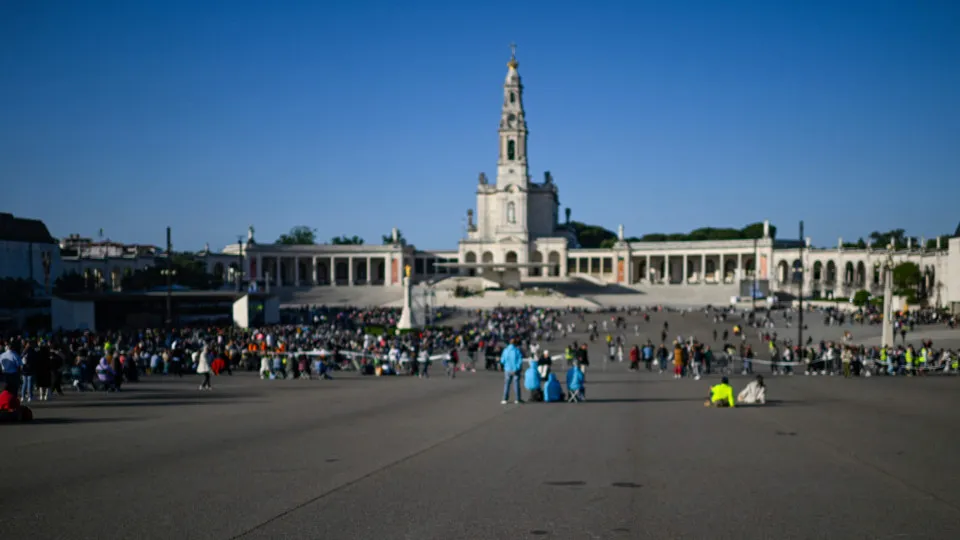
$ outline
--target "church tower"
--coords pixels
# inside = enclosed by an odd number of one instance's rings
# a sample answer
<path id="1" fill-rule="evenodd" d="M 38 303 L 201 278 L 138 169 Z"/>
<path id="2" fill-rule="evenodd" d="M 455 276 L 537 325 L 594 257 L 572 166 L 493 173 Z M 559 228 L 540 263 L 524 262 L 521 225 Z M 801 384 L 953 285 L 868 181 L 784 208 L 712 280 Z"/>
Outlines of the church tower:
<path id="1" fill-rule="evenodd" d="M 511 57 L 507 65 L 508 69 L 503 88 L 503 101 L 499 131 L 499 154 L 496 187 L 499 193 L 500 220 L 496 228 L 499 235 L 508 235 L 525 240 L 528 232 L 528 207 L 527 200 L 529 185 L 527 154 L 527 140 L 528 134 L 523 104 L 523 88 L 518 70 L 519 64 L 515 56 L 516 46 L 511 44 Z"/>
<path id="2" fill-rule="evenodd" d="M 519 65 L 515 55 L 515 45 L 511 45 L 512 52 L 504 85 L 503 100 L 499 133 L 500 150 L 499 155 L 497 181 L 498 187 L 502 189 L 510 185 L 526 188 L 528 181 L 527 154 L 527 138 L 528 134 L 523 105 L 523 88 L 518 70 Z"/>

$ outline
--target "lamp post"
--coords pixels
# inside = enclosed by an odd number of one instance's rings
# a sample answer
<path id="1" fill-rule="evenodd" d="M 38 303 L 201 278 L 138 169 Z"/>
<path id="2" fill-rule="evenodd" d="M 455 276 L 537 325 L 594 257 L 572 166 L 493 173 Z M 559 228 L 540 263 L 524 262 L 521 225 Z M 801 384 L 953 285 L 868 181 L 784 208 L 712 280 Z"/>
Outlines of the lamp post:
<path id="1" fill-rule="evenodd" d="M 238 235 L 238 256 L 239 264 L 238 271 L 236 274 L 236 284 L 237 292 L 241 292 L 243 283 L 244 267 L 244 257 L 243 248 L 242 235 Z"/>
<path id="2" fill-rule="evenodd" d="M 751 292 L 752 302 L 752 306 L 754 313 L 756 310 L 756 298 L 758 291 L 757 289 L 758 285 L 757 279 L 758 257 L 758 238 L 754 238 L 754 256 L 753 283 Z"/>
<path id="3" fill-rule="evenodd" d="M 798 338 L 797 347 L 804 347 L 803 338 L 803 285 L 805 270 L 803 262 L 803 253 L 805 245 L 804 234 L 804 224 L 802 219 L 799 224 L 800 246 L 799 253 L 800 257 L 800 279 L 798 289 Z"/>
<path id="4" fill-rule="evenodd" d="M 160 272 L 166 276 L 167 289 L 166 302 L 166 325 L 169 329 L 172 325 L 172 278 L 175 272 L 172 268 L 172 250 L 171 227 L 166 227 L 166 269 Z"/>

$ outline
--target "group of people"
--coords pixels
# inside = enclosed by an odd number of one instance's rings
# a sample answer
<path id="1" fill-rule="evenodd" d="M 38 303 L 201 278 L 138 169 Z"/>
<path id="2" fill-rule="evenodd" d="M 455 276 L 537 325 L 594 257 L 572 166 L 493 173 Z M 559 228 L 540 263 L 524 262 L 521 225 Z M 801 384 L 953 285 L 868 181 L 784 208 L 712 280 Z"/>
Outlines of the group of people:
<path id="1" fill-rule="evenodd" d="M 574 402 L 585 400 L 585 376 L 577 360 L 571 364 L 565 375 L 567 392 L 565 393 L 557 377 L 552 371 L 553 363 L 548 351 L 543 351 L 539 358 L 531 358 L 527 367 L 523 374 L 523 385 L 530 397 L 530 401 L 559 402 L 565 399 Z M 504 386 L 501 404 L 509 403 L 511 386 L 515 387 L 514 402 L 518 404 L 523 402 L 521 391 L 521 373 L 524 363 L 524 357 L 514 337 L 502 352 L 500 361 L 504 375 Z"/>

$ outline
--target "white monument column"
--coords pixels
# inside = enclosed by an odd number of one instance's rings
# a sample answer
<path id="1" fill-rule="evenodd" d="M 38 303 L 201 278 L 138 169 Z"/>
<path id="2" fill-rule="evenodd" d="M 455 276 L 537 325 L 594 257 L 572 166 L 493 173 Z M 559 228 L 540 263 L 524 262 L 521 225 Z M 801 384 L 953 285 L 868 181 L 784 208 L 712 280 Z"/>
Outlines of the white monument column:
<path id="1" fill-rule="evenodd" d="M 353 257 L 348 257 L 348 286 L 354 286 L 354 261 Z"/>

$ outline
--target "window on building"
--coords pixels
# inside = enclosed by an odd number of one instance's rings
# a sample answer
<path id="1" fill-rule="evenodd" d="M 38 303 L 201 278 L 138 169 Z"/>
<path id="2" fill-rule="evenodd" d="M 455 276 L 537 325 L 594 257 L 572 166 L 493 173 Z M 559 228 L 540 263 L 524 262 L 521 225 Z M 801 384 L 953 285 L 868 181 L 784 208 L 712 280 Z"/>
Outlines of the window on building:
<path id="1" fill-rule="evenodd" d="M 515 158 L 515 141 L 511 140 L 508 141 L 507 150 L 507 159 L 510 160 L 514 160 Z"/>
<path id="2" fill-rule="evenodd" d="M 516 97 L 514 92 L 511 92 L 509 95 L 509 99 L 510 103 L 515 103 L 515 101 Z"/>

